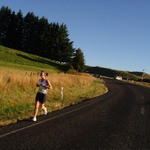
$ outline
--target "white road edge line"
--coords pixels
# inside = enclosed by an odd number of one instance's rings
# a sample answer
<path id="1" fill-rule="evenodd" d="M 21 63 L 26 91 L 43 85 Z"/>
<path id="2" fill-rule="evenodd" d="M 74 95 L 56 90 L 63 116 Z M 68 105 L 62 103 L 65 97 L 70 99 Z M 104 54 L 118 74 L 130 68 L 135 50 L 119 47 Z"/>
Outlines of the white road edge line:
<path id="1" fill-rule="evenodd" d="M 2 135 L 0 135 L 0 138 L 2 138 L 11 134 L 13 134 L 21 131 L 32 127 L 37 125 L 42 124 L 51 120 L 58 118 L 62 116 L 64 116 L 71 113 L 84 108 L 88 106 L 97 102 L 96 100 L 95 102 L 85 105 L 77 109 L 75 109 L 71 111 L 61 114 L 51 118 L 45 120 L 37 123 L 35 123 L 31 125 L 21 128 L 17 130 L 12 131 Z"/>
<path id="2" fill-rule="evenodd" d="M 42 124 L 51 120 L 58 118 L 62 116 L 64 116 L 71 113 L 84 108 L 98 102 L 99 101 L 95 101 L 91 103 L 83 106 L 81 107 L 70 111 L 56 116 L 45 120 L 37 123 L 35 123 L 31 125 L 21 128 L 20 129 L 9 132 L 2 135 L 0 135 L 0 139 L 9 135 L 19 132 L 32 127 L 37 125 Z M 109 97 L 111 95 L 115 94 L 117 92 L 115 91 L 113 92 L 112 93 L 107 96 Z M 106 98 L 105 96 L 104 98 L 100 99 L 102 100 Z"/>

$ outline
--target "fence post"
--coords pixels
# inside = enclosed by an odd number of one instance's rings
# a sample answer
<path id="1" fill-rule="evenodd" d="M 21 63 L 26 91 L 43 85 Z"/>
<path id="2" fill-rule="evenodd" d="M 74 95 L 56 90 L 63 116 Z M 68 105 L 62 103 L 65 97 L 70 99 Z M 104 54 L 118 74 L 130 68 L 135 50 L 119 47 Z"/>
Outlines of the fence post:
<path id="1" fill-rule="evenodd" d="M 63 98 L 63 87 L 61 87 L 61 96 L 60 94 L 61 97 L 61 101 Z"/>

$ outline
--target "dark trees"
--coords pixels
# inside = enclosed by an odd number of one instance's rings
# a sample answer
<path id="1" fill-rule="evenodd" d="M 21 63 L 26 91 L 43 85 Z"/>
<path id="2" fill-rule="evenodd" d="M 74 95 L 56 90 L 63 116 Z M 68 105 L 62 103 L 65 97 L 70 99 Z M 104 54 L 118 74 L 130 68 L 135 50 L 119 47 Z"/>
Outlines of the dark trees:
<path id="1" fill-rule="evenodd" d="M 51 23 L 49 23 L 47 19 L 44 17 L 40 18 L 40 19 L 31 12 L 27 13 L 25 17 L 23 17 L 21 10 L 16 14 L 13 12 L 7 7 L 3 6 L 0 10 L 0 44 L 5 46 L 23 51 L 29 53 L 37 55 L 57 61 L 65 63 L 71 65 L 73 64 L 74 68 L 79 71 L 82 71 L 84 63 L 84 57 L 82 52 L 80 49 L 76 50 L 73 47 L 73 43 L 74 42 L 70 41 L 68 32 L 67 28 L 65 24 Z"/>
<path id="2" fill-rule="evenodd" d="M 78 72 L 82 72 L 84 70 L 85 62 L 83 53 L 81 49 L 79 48 L 78 48 L 75 53 L 75 55 L 73 59 L 73 65 L 74 69 L 78 71 Z"/>

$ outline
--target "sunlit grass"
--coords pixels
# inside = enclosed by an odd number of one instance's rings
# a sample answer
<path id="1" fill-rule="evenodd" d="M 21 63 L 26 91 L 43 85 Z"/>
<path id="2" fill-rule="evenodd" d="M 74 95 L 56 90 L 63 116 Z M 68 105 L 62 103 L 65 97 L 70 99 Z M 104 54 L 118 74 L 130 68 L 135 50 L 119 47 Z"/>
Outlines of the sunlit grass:
<path id="1" fill-rule="evenodd" d="M 127 82 L 138 85 L 143 86 L 150 88 L 150 83 L 148 82 L 137 81 L 131 80 L 125 80 L 123 81 Z"/>
<path id="2" fill-rule="evenodd" d="M 35 86 L 39 79 L 39 72 L 34 72 L 19 70 L 14 70 L 1 68 L 0 75 L 0 125 L 4 125 L 15 122 L 18 120 L 26 119 L 31 117 L 33 116 L 33 112 L 36 92 L 37 92 L 38 88 Z M 84 99 L 90 98 L 104 94 L 107 90 L 103 84 L 101 84 L 99 80 L 90 75 L 86 74 L 73 75 L 62 73 L 49 73 L 49 76 L 47 77 L 50 81 L 53 87 L 53 89 L 48 91 L 47 99 L 46 104 L 47 107 L 49 112 L 56 110 L 61 109 L 65 107 L 79 102 L 83 100 Z M 63 86 L 63 99 L 61 99 L 61 89 Z M 40 116 L 42 112 L 39 112 Z"/>

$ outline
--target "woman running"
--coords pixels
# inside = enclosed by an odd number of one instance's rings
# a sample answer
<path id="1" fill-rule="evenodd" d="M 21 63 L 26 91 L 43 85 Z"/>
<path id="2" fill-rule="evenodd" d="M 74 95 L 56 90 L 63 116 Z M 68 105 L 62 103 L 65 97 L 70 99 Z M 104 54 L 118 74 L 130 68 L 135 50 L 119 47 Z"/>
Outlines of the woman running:
<path id="1" fill-rule="evenodd" d="M 45 76 L 49 75 L 43 71 L 42 70 L 40 74 L 41 78 L 40 80 L 39 78 L 39 83 L 35 86 L 39 87 L 39 89 L 36 95 L 35 102 L 34 114 L 33 121 L 37 121 L 37 118 L 36 118 L 38 111 L 39 105 L 40 107 L 44 112 L 45 116 L 47 113 L 47 108 L 45 106 L 46 98 L 48 90 L 48 89 L 52 89 L 52 86 L 49 80 L 45 78 L 47 77 Z"/>

